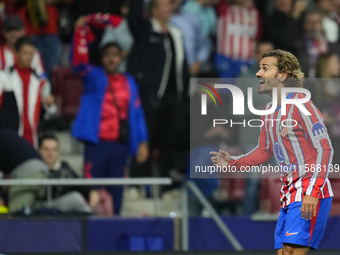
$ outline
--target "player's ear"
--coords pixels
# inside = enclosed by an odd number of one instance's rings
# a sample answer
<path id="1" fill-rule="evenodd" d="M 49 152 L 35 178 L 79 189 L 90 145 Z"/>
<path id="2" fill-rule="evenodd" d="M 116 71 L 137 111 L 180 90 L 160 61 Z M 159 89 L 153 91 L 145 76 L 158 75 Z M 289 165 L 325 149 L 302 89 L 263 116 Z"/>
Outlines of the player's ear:
<path id="1" fill-rule="evenodd" d="M 280 72 L 279 77 L 280 82 L 284 82 L 287 78 L 288 77 L 287 73 L 281 73 Z"/>

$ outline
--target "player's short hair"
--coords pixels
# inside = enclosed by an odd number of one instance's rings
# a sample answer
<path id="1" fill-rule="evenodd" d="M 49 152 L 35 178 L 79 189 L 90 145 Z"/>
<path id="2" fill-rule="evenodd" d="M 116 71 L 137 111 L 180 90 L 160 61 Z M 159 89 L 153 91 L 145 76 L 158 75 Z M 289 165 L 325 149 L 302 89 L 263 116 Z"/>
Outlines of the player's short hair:
<path id="1" fill-rule="evenodd" d="M 38 145 L 40 149 L 42 145 L 45 140 L 52 140 L 56 141 L 59 145 L 59 141 L 55 133 L 51 131 L 46 131 L 44 132 L 39 135 L 39 138 Z"/>
<path id="2" fill-rule="evenodd" d="M 262 58 L 271 57 L 277 58 L 277 62 L 278 72 L 287 74 L 287 78 L 284 83 L 285 87 L 301 87 L 303 86 L 303 82 L 304 74 L 301 70 L 301 67 L 299 62 L 295 55 L 287 51 L 281 50 L 282 49 L 277 49 L 263 54 Z"/>
<path id="3" fill-rule="evenodd" d="M 35 46 L 34 42 L 32 38 L 28 36 L 24 36 L 24 37 L 19 38 L 16 42 L 14 46 L 14 47 L 16 51 L 20 51 L 21 48 L 25 45 L 29 45 L 35 47 Z"/>

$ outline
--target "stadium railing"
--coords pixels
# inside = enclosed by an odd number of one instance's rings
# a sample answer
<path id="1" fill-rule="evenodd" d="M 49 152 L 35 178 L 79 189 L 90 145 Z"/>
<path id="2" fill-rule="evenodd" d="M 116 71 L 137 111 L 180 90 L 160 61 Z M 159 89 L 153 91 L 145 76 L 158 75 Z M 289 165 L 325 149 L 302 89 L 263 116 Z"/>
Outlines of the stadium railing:
<path id="1" fill-rule="evenodd" d="M 159 210 L 160 192 L 159 185 L 171 185 L 173 181 L 171 178 L 99 178 L 89 179 L 81 178 L 79 179 L 12 179 L 0 180 L 0 186 L 14 186 L 18 185 L 29 186 L 36 185 L 47 186 L 47 199 L 48 205 L 51 205 L 52 197 L 52 186 L 96 186 L 103 185 L 101 186 L 122 185 L 149 185 L 154 187 L 153 194 L 155 215 L 158 215 Z M 206 198 L 194 182 L 190 181 L 183 182 L 181 193 L 182 221 L 182 251 L 189 251 L 189 237 L 188 194 L 189 188 L 209 213 L 211 217 L 227 239 L 232 245 L 236 251 L 243 251 L 243 247 L 241 245 Z"/>
<path id="2" fill-rule="evenodd" d="M 188 204 L 188 194 L 189 188 L 199 201 L 209 213 L 211 217 L 227 239 L 232 245 L 236 251 L 243 251 L 243 248 L 236 238 L 229 229 L 218 214 L 194 182 L 190 181 L 186 181 L 182 187 L 182 196 L 181 194 L 182 200 L 182 247 L 183 251 L 189 251 L 189 227 Z"/>
<path id="3" fill-rule="evenodd" d="M 50 206 L 52 201 L 52 186 L 107 186 L 124 185 L 122 186 L 131 185 L 149 185 L 153 187 L 153 199 L 154 203 L 155 215 L 159 215 L 160 205 L 160 192 L 159 185 L 171 185 L 173 181 L 171 178 L 96 178 L 90 179 L 80 178 L 78 179 L 8 179 L 0 180 L 0 186 L 34 186 L 36 185 L 47 186 L 47 205 Z"/>

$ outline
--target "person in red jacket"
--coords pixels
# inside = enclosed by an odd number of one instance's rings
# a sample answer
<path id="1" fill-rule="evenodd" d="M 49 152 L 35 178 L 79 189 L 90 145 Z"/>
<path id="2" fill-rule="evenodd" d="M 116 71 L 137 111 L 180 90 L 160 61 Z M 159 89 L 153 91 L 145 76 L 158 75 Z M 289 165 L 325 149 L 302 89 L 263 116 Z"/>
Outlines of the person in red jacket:
<path id="1" fill-rule="evenodd" d="M 255 41 L 261 39 L 262 30 L 260 14 L 256 8 L 255 8 L 252 0 L 232 0 L 230 4 L 225 1 L 220 1 L 218 8 L 217 35 L 217 54 L 215 60 L 215 64 L 220 77 L 229 78 L 237 78 L 243 69 L 252 65 L 255 52 Z"/>

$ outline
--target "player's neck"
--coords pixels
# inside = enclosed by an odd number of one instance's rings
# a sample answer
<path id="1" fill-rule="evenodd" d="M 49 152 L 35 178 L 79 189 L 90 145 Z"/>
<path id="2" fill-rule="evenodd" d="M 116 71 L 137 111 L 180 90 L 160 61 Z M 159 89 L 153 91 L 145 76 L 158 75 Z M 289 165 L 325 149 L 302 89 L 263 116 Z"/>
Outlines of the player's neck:
<path id="1" fill-rule="evenodd" d="M 277 88 L 277 104 L 276 108 L 280 107 L 281 103 L 281 88 L 285 86 L 281 83 L 280 83 Z M 273 94 L 271 92 L 270 96 L 272 97 L 273 100 Z"/>

